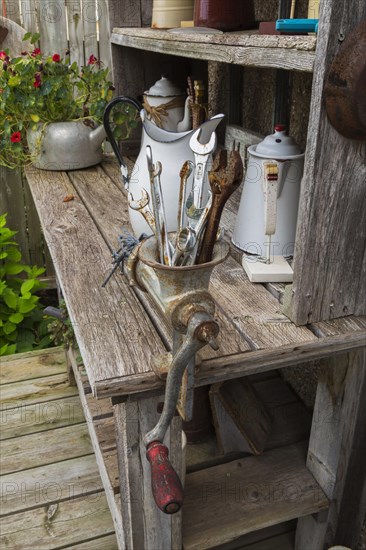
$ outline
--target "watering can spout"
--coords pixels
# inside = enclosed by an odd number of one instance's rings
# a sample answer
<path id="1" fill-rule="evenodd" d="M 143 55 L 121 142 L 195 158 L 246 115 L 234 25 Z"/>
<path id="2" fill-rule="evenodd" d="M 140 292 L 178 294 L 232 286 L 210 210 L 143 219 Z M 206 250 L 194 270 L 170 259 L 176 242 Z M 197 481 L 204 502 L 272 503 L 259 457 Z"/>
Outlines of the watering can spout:
<path id="1" fill-rule="evenodd" d="M 98 149 L 101 145 L 104 140 L 107 136 L 105 129 L 103 125 L 100 125 L 92 131 L 89 136 L 90 141 L 92 149 Z"/>

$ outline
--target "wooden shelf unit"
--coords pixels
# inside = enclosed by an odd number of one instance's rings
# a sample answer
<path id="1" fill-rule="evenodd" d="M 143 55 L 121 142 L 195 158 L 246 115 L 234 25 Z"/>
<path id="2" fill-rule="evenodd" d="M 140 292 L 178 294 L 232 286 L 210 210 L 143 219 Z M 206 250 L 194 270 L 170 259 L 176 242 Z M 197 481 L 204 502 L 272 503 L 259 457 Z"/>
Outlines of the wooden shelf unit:
<path id="1" fill-rule="evenodd" d="M 113 44 L 137 49 L 189 58 L 228 63 L 244 66 L 292 70 L 308 72 L 312 72 L 315 58 L 316 36 L 278 36 L 260 35 L 255 31 L 248 31 L 224 33 L 220 35 L 211 35 L 176 33 L 152 29 L 140 28 L 114 28 L 111 36 L 111 40 Z"/>

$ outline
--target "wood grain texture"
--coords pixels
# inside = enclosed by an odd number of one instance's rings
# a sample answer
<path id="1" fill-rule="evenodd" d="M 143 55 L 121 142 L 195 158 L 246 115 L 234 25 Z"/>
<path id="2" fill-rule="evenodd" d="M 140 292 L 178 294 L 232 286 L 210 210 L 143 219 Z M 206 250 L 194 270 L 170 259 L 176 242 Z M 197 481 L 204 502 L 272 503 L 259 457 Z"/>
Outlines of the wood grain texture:
<path id="1" fill-rule="evenodd" d="M 84 42 L 85 58 L 86 64 L 91 55 L 98 57 L 97 25 L 97 0 L 88 0 L 88 2 L 82 2 L 83 14 L 82 21 L 83 25 L 84 35 Z"/>
<path id="2" fill-rule="evenodd" d="M 18 513 L 1 519 L 1 528 L 0 543 L 2 548 L 24 548 L 24 541 L 27 541 L 27 547 L 39 550 L 47 550 L 67 547 L 79 548 L 78 543 L 80 540 L 91 541 L 95 538 L 104 535 L 111 535 L 114 531 L 107 503 L 103 493 L 86 496 L 59 503 L 56 513 L 51 519 L 46 518 L 49 507 L 39 507 L 33 510 Z M 117 546 L 103 546 L 104 538 L 96 540 L 102 541 L 102 545 L 97 547 L 100 550 L 114 550 Z M 94 542 L 87 542 L 80 548 L 95 549 Z"/>
<path id="3" fill-rule="evenodd" d="M 84 55 L 83 34 L 83 15 L 80 0 L 66 0 L 68 32 L 69 37 L 70 63 L 76 62 L 80 66 L 84 65 L 85 61 Z"/>
<path id="4" fill-rule="evenodd" d="M 355 549 L 359 538 L 366 511 L 365 484 L 366 473 L 365 462 L 366 435 L 365 416 L 362 411 L 366 393 L 366 377 L 365 373 L 366 347 L 359 351 L 325 361 L 318 387 L 307 461 L 307 466 L 331 501 L 328 517 L 322 522 L 312 522 L 306 518 L 299 522 L 296 540 L 296 550 L 306 550 L 310 547 L 318 550 L 338 543 Z"/>
<path id="5" fill-rule="evenodd" d="M 15 408 L 23 407 L 27 405 L 45 402 L 50 399 L 50 392 L 52 392 L 52 398 L 55 399 L 77 395 L 77 388 L 69 386 L 69 381 L 66 373 L 28 380 L 24 380 L 10 384 L 6 384 L 2 386 L 0 396 L 0 403 L 3 411 Z"/>
<path id="6" fill-rule="evenodd" d="M 41 37 L 41 50 L 44 55 L 53 55 L 54 53 L 58 53 L 63 56 L 68 47 L 67 38 L 66 8 L 64 0 L 52 0 L 52 2 L 42 2 L 38 4 L 37 15 L 39 30 Z"/>
<path id="7" fill-rule="evenodd" d="M 159 31 L 160 39 L 155 35 L 155 30 L 139 29 L 113 29 L 111 37 L 112 43 L 137 49 L 191 58 L 231 63 L 243 66 L 254 66 L 266 68 L 278 68 L 310 72 L 313 70 L 314 52 L 304 49 L 297 49 L 290 47 L 268 47 L 262 43 L 258 45 L 229 45 L 212 41 L 208 42 L 193 40 L 191 36 L 182 41 L 180 34 L 179 39 L 171 39 L 173 35 Z"/>
<path id="8" fill-rule="evenodd" d="M 150 358 L 164 349 L 145 312 L 131 291 L 127 283 L 120 277 L 113 278 L 105 289 L 100 286 L 110 270 L 110 257 L 108 247 L 98 232 L 86 209 L 78 198 L 71 202 L 63 203 L 64 195 L 76 193 L 64 172 L 56 176 L 48 172 L 28 171 L 27 176 L 40 216 L 46 239 L 49 245 L 63 293 L 90 382 L 93 388 L 98 380 L 142 372 L 150 372 Z M 53 201 L 49 202 L 47 191 L 51 181 Z M 87 291 L 88 299 L 84 299 Z"/>
<path id="9" fill-rule="evenodd" d="M 84 416 L 78 395 L 52 400 L 49 394 L 49 400 L 42 402 L 36 402 L 27 405 L 21 404 L 14 408 L 10 405 L 1 407 L 1 422 L 0 441 L 10 438 L 20 437 L 25 435 L 70 425 L 78 424 L 84 421 Z"/>
<path id="10" fill-rule="evenodd" d="M 72 550 L 118 550 L 117 540 L 115 535 L 109 535 L 102 537 L 97 537 L 99 538 L 84 543 L 78 544 L 72 546 Z"/>
<path id="11" fill-rule="evenodd" d="M 306 451 L 304 445 L 293 445 L 288 447 L 267 452 L 257 457 L 250 457 L 187 475 L 185 492 L 186 496 L 183 512 L 183 540 L 185 550 L 209 548 L 235 539 L 243 534 L 327 508 L 329 502 L 305 466 Z"/>
<path id="12" fill-rule="evenodd" d="M 66 371 L 65 352 L 63 348 L 59 347 L 46 350 L 42 350 L 23 353 L 10 356 L 5 356 L 1 358 L 0 365 L 0 384 L 6 384 L 63 373 Z"/>
<path id="13" fill-rule="evenodd" d="M 119 492 L 119 477 L 116 444 L 114 419 L 112 417 L 100 418 L 100 409 L 97 407 L 104 402 L 111 410 L 112 406 L 110 400 L 97 400 L 90 396 L 86 396 L 84 392 L 84 385 L 81 370 L 77 365 L 75 359 L 75 352 L 69 348 L 68 355 L 74 372 L 75 378 L 79 391 L 80 398 L 83 408 L 91 441 L 102 482 L 112 518 L 119 548 L 125 548 L 125 536 L 122 523 L 121 504 L 118 496 L 115 494 Z"/>
<path id="14" fill-rule="evenodd" d="M 57 462 L 61 459 L 65 460 L 92 454 L 92 447 L 90 441 L 86 424 L 82 424 L 69 426 L 10 439 L 1 442 L 0 473 L 3 475 Z"/>
<path id="15" fill-rule="evenodd" d="M 347 0 L 325 0 L 321 7 L 321 25 L 318 39 L 304 172 L 300 202 L 295 254 L 292 309 L 291 317 L 296 324 L 301 324 L 353 314 L 360 315 L 366 313 L 366 287 L 364 283 L 366 270 L 366 212 L 363 206 L 365 199 L 365 177 L 366 145 L 365 141 L 354 141 L 343 137 L 329 124 L 322 99 L 324 83 L 332 60 L 342 46 L 338 39 L 339 31 L 346 35 L 366 16 L 366 4 L 361 0 L 354 0 L 351 7 Z"/>
<path id="16" fill-rule="evenodd" d="M 94 454 L 79 458 L 71 459 L 56 463 L 17 472 L 2 476 L 2 502 L 1 515 L 5 516 L 41 506 L 45 506 L 80 496 L 93 495 L 102 491 L 102 486 Z"/>

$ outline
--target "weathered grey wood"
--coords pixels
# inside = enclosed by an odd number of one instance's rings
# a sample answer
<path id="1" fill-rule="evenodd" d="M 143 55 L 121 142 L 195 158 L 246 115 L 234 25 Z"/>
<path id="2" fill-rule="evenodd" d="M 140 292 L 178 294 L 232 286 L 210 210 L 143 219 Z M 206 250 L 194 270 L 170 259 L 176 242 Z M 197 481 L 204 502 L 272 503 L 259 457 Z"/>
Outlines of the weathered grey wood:
<path id="1" fill-rule="evenodd" d="M 97 0 L 88 0 L 88 2 L 82 2 L 83 13 L 82 22 L 83 24 L 84 36 L 85 62 L 87 63 L 91 55 L 98 57 L 97 27 Z"/>
<path id="2" fill-rule="evenodd" d="M 39 213 L 47 242 L 48 242 L 80 349 L 92 388 L 99 379 L 112 378 L 139 372 L 150 372 L 150 358 L 164 349 L 146 314 L 126 283 L 120 276 L 114 277 L 105 289 L 100 287 L 110 270 L 110 258 L 108 248 L 96 229 L 86 210 L 77 197 L 74 201 L 63 203 L 64 196 L 75 191 L 66 175 L 62 173 L 60 177 L 48 172 L 27 171 L 27 174 Z M 46 190 L 51 180 L 53 201 L 49 202 Z M 85 300 L 85 290 L 93 295 L 92 299 Z M 88 269 L 88 265 L 92 265 L 93 269 Z M 116 310 L 116 303 L 121 306 Z M 97 336 L 102 332 L 103 338 Z"/>
<path id="3" fill-rule="evenodd" d="M 36 33 L 38 29 L 37 14 L 36 0 L 21 0 L 21 14 L 24 28 L 29 32 Z"/>
<path id="4" fill-rule="evenodd" d="M 108 535 L 106 536 L 97 538 L 90 541 L 72 546 L 72 550 L 117 550 L 118 548 L 117 541 L 115 535 Z"/>
<path id="5" fill-rule="evenodd" d="M 110 80 L 113 81 L 114 77 L 113 76 L 112 55 L 110 37 L 109 12 L 109 6 L 110 2 L 107 0 L 98 0 L 97 4 L 98 6 L 98 11 L 99 19 L 98 17 L 99 40 L 98 47 L 99 45 L 99 59 L 101 60 L 105 67 L 109 67 L 110 70 L 109 75 Z"/>
<path id="6" fill-rule="evenodd" d="M 50 548 L 65 548 L 66 544 L 74 549 L 80 547 L 77 543 L 81 540 L 90 541 L 103 535 L 111 535 L 114 531 L 107 503 L 103 493 L 92 496 L 88 495 L 67 501 L 57 503 L 56 513 L 48 519 L 46 514 L 51 508 L 42 506 L 32 510 L 15 514 L 1 519 L 0 542 L 2 548 L 24 548 L 25 540 L 28 548 L 37 548 L 37 550 L 50 550 Z M 112 550 L 117 546 L 103 546 L 103 543 L 108 537 L 96 539 L 101 541 L 98 550 Z M 95 547 L 93 542 L 87 542 L 81 548 L 90 550 Z"/>
<path id="7" fill-rule="evenodd" d="M 6 384 L 48 376 L 65 372 L 65 357 L 63 348 L 58 347 L 46 350 L 42 350 L 23 353 L 10 356 L 5 356 L 1 358 L 0 367 L 0 384 Z"/>
<path id="8" fill-rule="evenodd" d="M 85 60 L 84 57 L 83 34 L 83 15 L 80 0 L 66 0 L 67 12 L 67 19 L 69 39 L 70 61 L 71 63 L 76 62 L 80 66 L 84 65 Z"/>
<path id="9" fill-rule="evenodd" d="M 40 35 L 41 33 L 41 50 L 44 55 L 51 55 L 54 53 L 58 53 L 63 56 L 68 46 L 67 41 L 66 12 L 64 0 L 52 0 L 52 2 L 40 2 L 38 5 L 37 16 Z"/>
<path id="10" fill-rule="evenodd" d="M 48 464 L 59 461 L 60 457 L 64 460 L 80 457 L 92 454 L 92 448 L 88 433 L 88 429 L 85 422 L 76 426 L 74 425 L 33 434 L 23 436 L 2 441 L 1 446 L 0 471 L 1 475 L 8 474 Z"/>
<path id="11" fill-rule="evenodd" d="M 365 491 L 366 476 L 365 467 L 366 430 L 365 417 L 362 411 L 366 393 L 366 378 L 365 371 L 366 349 L 324 361 L 322 373 L 319 381 L 308 453 L 307 466 L 331 501 L 328 517 L 325 522 L 307 518 L 299 521 L 296 539 L 296 550 L 305 550 L 311 548 L 317 550 L 339 543 L 354 549 L 358 541 L 366 510 Z"/>
<path id="12" fill-rule="evenodd" d="M 28 250 L 29 250 L 30 265 L 46 266 L 43 252 L 44 246 L 44 241 L 37 212 L 30 191 L 29 186 L 26 179 L 22 173 L 24 200 L 26 215 L 27 237 Z M 48 265 L 46 273 L 49 277 L 54 274 L 54 271 L 49 269 Z"/>
<path id="13" fill-rule="evenodd" d="M 87 398 L 84 392 L 84 386 L 80 370 L 76 364 L 74 351 L 70 349 L 68 353 L 73 368 L 76 381 L 79 391 L 80 399 L 83 407 L 92 445 L 94 450 L 96 460 L 114 525 L 118 543 L 118 547 L 121 549 L 125 547 L 125 538 L 123 526 L 120 502 L 119 498 L 115 495 L 117 488 L 119 489 L 119 475 L 118 471 L 117 456 L 109 451 L 114 451 L 116 444 L 115 440 L 114 425 L 111 416 L 99 421 L 100 413 L 98 410 L 99 403 L 92 397 Z M 112 430 L 106 429 L 106 421 L 110 422 Z M 107 436 L 109 441 L 105 439 Z"/>
<path id="14" fill-rule="evenodd" d="M 80 496 L 91 495 L 101 492 L 102 486 L 94 455 L 92 454 L 81 458 L 70 459 L 60 462 L 9 474 L 2 477 L 2 500 L 1 515 L 6 516 L 14 513 L 28 510 L 36 507 L 49 505 Z"/>
<path id="15" fill-rule="evenodd" d="M 366 286 L 364 282 L 366 269 L 365 243 L 366 239 L 366 212 L 363 206 L 365 198 L 365 174 L 366 142 L 354 141 L 343 137 L 329 124 L 322 99 L 324 83 L 331 61 L 342 46 L 338 39 L 340 32 L 345 36 L 366 16 L 366 4 L 361 0 L 352 1 L 352 8 L 347 0 L 325 0 L 321 5 L 321 26 L 318 39 L 305 165 L 299 209 L 298 229 L 296 239 L 293 290 L 294 294 L 291 318 L 296 324 L 300 324 L 348 315 L 366 313 Z"/>
<path id="16" fill-rule="evenodd" d="M 233 33 L 216 36 L 212 35 L 206 36 L 201 35 L 195 36 L 177 35 L 164 31 L 158 31 L 151 29 L 136 29 L 114 28 L 111 37 L 112 43 L 133 48 L 204 60 L 232 63 L 245 66 L 255 66 L 267 68 L 278 68 L 311 72 L 313 68 L 315 42 L 313 37 L 305 37 L 311 40 L 303 39 L 287 40 L 295 37 L 265 37 L 252 34 L 240 33 Z"/>
<path id="17" fill-rule="evenodd" d="M 305 446 L 301 444 L 267 452 L 258 457 L 249 457 L 187 475 L 185 492 L 186 496 L 183 512 L 183 540 L 185 549 L 205 549 L 233 540 L 243 534 L 327 508 L 328 501 L 305 466 Z"/>
<path id="18" fill-rule="evenodd" d="M 138 402 L 115 403 L 114 408 L 114 414 L 116 426 L 118 458 L 120 474 L 123 524 L 125 529 L 126 549 L 135 549 L 146 548 L 146 550 L 181 548 L 181 543 L 179 539 L 179 528 L 173 529 L 174 540 L 172 540 L 172 517 L 162 514 L 155 505 L 151 491 L 150 466 L 147 461 L 145 447 L 142 441 L 143 435 L 156 424 L 158 417 L 156 409 L 159 398 L 142 399 Z M 177 426 L 173 425 L 174 434 L 170 428 L 164 443 L 170 448 L 170 457 L 173 464 L 177 466 L 176 452 L 180 450 L 175 442 L 178 435 Z"/>

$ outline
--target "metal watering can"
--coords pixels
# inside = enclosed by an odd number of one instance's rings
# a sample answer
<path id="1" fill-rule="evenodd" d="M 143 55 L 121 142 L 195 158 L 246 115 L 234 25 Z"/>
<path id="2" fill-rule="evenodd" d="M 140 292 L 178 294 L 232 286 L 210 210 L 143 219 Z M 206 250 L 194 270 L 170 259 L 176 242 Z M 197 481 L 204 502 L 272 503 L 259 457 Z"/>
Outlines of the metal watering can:
<path id="1" fill-rule="evenodd" d="M 150 180 L 146 158 L 146 146 L 151 146 L 153 158 L 162 164 L 161 182 L 162 192 L 166 209 L 167 227 L 168 231 L 177 231 L 177 223 L 180 185 L 179 174 L 182 165 L 188 160 L 194 161 L 194 155 L 189 145 L 190 140 L 195 130 L 183 132 L 172 132 L 156 126 L 148 117 L 141 104 L 134 98 L 122 96 L 114 99 L 107 105 L 104 116 L 104 125 L 107 136 L 111 144 L 120 166 L 123 184 L 135 202 L 143 198 L 143 190 L 149 191 L 149 184 Z M 129 176 L 127 167 L 113 134 L 110 121 L 110 115 L 113 108 L 119 103 L 124 103 L 133 106 L 139 111 L 142 125 L 141 149 L 131 174 Z M 152 234 L 151 229 L 139 212 L 129 207 L 129 214 L 131 225 L 136 236 L 146 232 L 147 236 Z M 212 134 L 225 115 L 219 114 L 202 124 L 199 140 L 202 145 L 208 143 Z M 188 194 L 192 186 L 193 175 L 187 183 Z M 208 194 L 208 185 L 205 181 L 204 193 Z M 145 206 L 149 207 L 148 201 Z"/>

